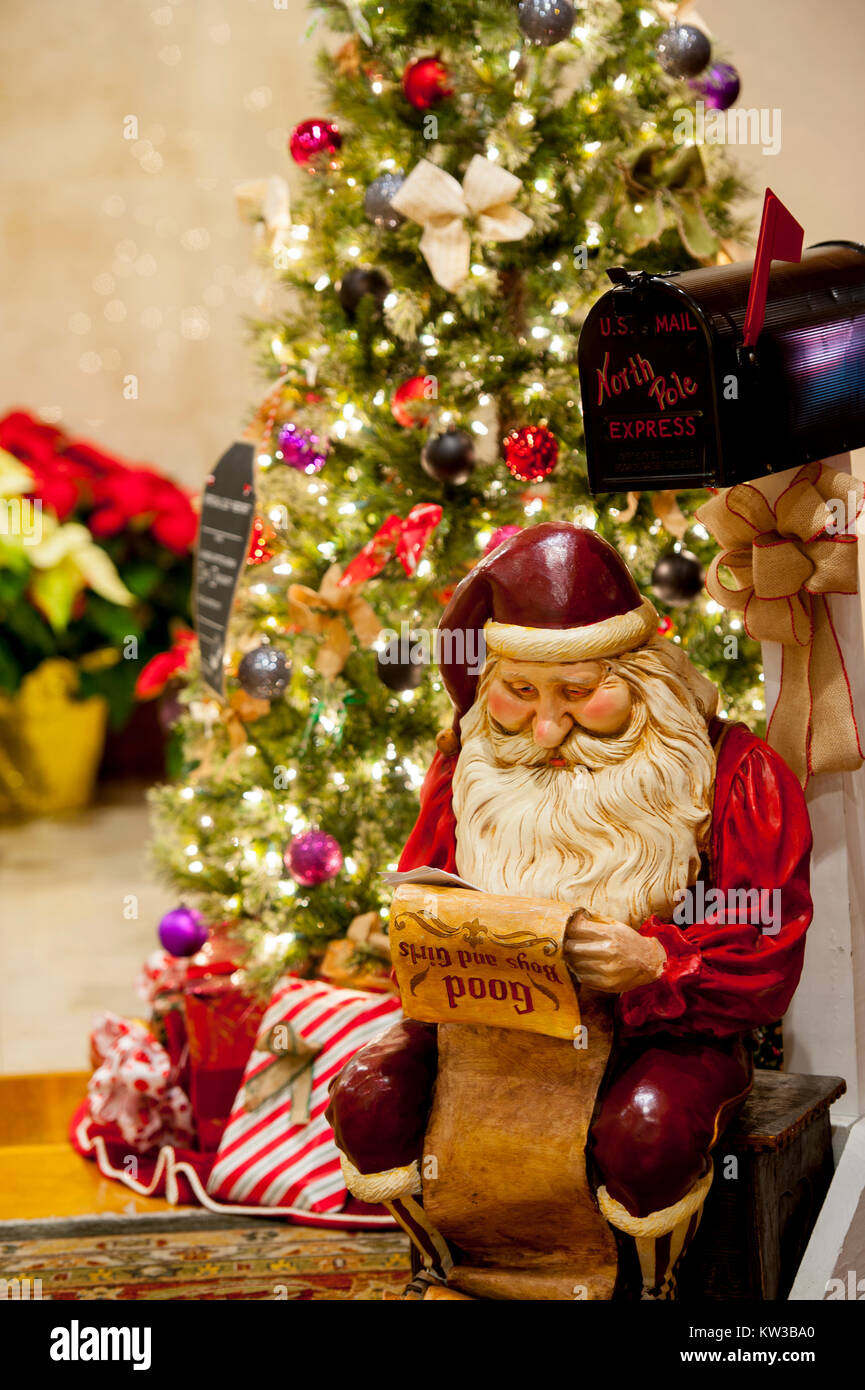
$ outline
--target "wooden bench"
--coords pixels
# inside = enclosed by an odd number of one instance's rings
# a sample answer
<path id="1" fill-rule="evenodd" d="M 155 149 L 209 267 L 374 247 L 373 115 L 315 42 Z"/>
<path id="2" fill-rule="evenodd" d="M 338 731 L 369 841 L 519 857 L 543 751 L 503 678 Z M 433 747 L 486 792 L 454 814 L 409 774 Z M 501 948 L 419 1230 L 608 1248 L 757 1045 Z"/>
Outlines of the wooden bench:
<path id="1" fill-rule="evenodd" d="M 786 1300 L 834 1172 L 829 1107 L 847 1088 L 842 1078 L 758 1071 L 751 1094 L 740 1115 L 715 1148 L 715 1176 L 700 1228 L 679 1280 L 679 1299 L 754 1300 Z"/>

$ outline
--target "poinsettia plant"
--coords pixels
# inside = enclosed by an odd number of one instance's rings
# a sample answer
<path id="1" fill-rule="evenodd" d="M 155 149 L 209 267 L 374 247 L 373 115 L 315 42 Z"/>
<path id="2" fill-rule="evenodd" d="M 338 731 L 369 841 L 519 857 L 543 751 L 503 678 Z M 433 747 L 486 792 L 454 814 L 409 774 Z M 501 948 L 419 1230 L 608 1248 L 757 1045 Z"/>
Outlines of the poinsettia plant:
<path id="1" fill-rule="evenodd" d="M 6 519 L 17 514 L 33 524 L 0 527 L 0 689 L 14 694 L 23 678 L 48 657 L 62 656 L 77 663 L 83 694 L 101 693 L 108 699 L 112 728 L 122 727 L 130 713 L 140 672 L 153 657 L 171 647 L 174 628 L 188 621 L 192 555 L 198 517 L 189 494 L 152 468 L 130 465 L 20 410 L 0 420 L 0 495 Z"/>

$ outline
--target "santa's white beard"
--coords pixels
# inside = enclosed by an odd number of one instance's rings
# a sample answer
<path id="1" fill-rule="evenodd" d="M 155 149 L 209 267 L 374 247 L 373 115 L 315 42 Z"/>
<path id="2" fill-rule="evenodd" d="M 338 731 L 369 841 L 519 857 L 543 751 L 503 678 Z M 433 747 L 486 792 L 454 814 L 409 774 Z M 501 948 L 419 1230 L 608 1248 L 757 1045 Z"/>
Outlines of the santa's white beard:
<path id="1" fill-rule="evenodd" d="M 485 891 L 557 899 L 638 927 L 651 914 L 671 915 L 676 893 L 696 881 L 710 820 L 714 757 L 702 714 L 681 701 L 672 720 L 669 689 L 661 692 L 667 717 L 663 732 L 643 702 L 636 706 L 628 729 L 618 738 L 599 738 L 576 729 L 556 751 L 569 765 L 549 767 L 549 753 L 535 747 L 530 734 L 510 735 L 492 725 L 487 715 L 484 679 L 474 706 L 462 723 L 462 746 L 452 788 L 457 827 L 457 866 L 459 874 Z"/>

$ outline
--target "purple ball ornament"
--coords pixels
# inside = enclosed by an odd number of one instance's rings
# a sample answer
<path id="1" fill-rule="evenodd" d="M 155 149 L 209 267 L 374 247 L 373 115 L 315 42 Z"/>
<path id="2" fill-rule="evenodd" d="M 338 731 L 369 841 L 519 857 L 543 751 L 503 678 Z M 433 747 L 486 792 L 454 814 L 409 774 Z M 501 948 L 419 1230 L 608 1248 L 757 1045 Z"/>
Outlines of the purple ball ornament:
<path id="1" fill-rule="evenodd" d="M 734 104 L 740 92 L 741 81 L 737 70 L 730 64 L 719 62 L 713 65 L 704 76 L 690 82 L 690 87 L 702 97 L 707 108 L 719 110 L 726 110 Z"/>
<path id="2" fill-rule="evenodd" d="M 319 473 L 325 465 L 329 446 L 312 430 L 300 427 L 292 423 L 287 423 L 280 428 L 278 439 L 284 462 L 290 468 L 311 475 Z"/>
<path id="3" fill-rule="evenodd" d="M 284 855 L 285 865 L 292 877 L 303 886 L 314 887 L 334 878 L 339 872 L 343 863 L 343 854 L 339 844 L 333 836 L 318 829 L 312 829 L 297 836 L 291 841 Z"/>
<path id="4" fill-rule="evenodd" d="M 166 913 L 159 923 L 158 933 L 161 944 L 168 953 L 176 957 L 188 957 L 197 953 L 208 939 L 209 931 L 200 913 L 196 910 L 181 906 Z"/>

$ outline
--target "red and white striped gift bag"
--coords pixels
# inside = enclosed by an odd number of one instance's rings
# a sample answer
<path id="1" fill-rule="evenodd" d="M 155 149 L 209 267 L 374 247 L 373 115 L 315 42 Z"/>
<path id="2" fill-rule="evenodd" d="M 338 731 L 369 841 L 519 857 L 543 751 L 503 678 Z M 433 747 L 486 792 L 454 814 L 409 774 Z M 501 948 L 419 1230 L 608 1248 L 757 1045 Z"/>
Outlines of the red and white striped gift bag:
<path id="1" fill-rule="evenodd" d="M 293 1207 L 317 1213 L 342 1210 L 347 1194 L 332 1130 L 324 1118 L 330 1082 L 356 1051 L 402 1017 L 399 1000 L 391 996 L 336 988 L 320 981 L 286 976 L 277 984 L 266 1011 L 207 1184 L 210 1195 L 224 1201 L 272 1207 Z"/>

